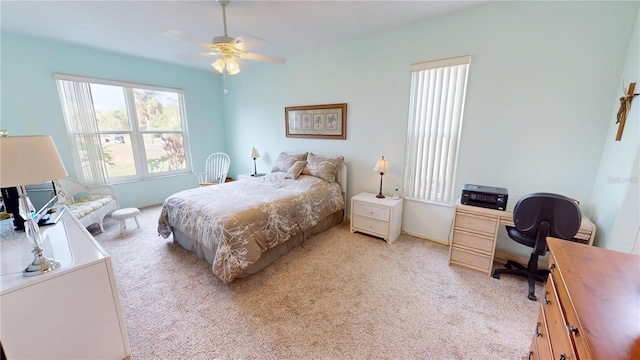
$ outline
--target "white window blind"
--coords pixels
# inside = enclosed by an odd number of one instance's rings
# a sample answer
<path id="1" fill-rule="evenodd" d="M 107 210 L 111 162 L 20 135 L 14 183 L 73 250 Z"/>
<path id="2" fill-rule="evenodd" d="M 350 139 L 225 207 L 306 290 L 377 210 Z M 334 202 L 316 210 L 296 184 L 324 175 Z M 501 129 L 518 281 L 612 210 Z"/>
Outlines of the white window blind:
<path id="1" fill-rule="evenodd" d="M 415 64 L 411 65 L 411 86 L 407 144 L 407 160 L 405 172 L 405 197 L 437 203 L 451 204 L 457 156 L 466 90 L 468 69 L 470 62 L 470 55 Z"/>

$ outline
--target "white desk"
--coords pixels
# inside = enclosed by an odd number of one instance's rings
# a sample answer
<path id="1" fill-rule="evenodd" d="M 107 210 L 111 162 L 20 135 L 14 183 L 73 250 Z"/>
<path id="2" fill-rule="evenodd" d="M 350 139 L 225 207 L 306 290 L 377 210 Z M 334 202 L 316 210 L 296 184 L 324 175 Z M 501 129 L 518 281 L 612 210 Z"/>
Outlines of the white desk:
<path id="1" fill-rule="evenodd" d="M 453 227 L 453 236 L 450 242 L 449 265 L 454 264 L 471 268 L 491 275 L 494 258 L 496 254 L 495 249 L 499 227 L 504 225 L 513 226 L 513 213 L 509 211 L 503 211 L 467 205 L 463 205 L 458 202 L 455 207 L 455 211 Z M 583 216 L 580 228 L 575 237 L 579 242 L 592 245 L 595 235 L 596 227 L 587 217 Z M 512 259 L 512 256 L 500 252 L 500 258 Z"/>
<path id="2" fill-rule="evenodd" d="M 44 255 L 60 261 L 61 266 L 52 272 L 32 277 L 24 277 L 21 272 L 33 260 L 32 247 L 22 233 L 15 234 L 4 232 L 0 238 L 2 269 L 0 280 L 0 302 L 2 313 L 0 320 L 0 340 L 8 359 L 18 358 L 39 359 L 68 359 L 77 358 L 124 359 L 130 356 L 129 342 L 110 257 L 80 223 L 67 211 L 56 225 L 41 227 L 41 232 L 45 235 L 44 246 Z"/>

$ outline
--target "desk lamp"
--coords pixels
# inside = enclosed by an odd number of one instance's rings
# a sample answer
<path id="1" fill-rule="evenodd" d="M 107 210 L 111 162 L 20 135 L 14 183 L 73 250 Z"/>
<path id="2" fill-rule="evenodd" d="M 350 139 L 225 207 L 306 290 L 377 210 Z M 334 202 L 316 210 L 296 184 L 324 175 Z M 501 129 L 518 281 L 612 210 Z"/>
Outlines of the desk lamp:
<path id="1" fill-rule="evenodd" d="M 382 180 L 384 173 L 388 171 L 388 167 L 387 160 L 384 159 L 383 155 L 377 162 L 373 170 L 380 173 L 381 178 L 380 181 L 380 187 L 379 194 L 375 196 L 378 198 L 385 198 L 385 197 L 382 193 Z"/>
<path id="2" fill-rule="evenodd" d="M 251 152 L 250 157 L 253 158 L 254 164 L 254 174 L 250 175 L 256 177 L 258 176 L 257 172 L 256 163 L 256 159 L 260 157 L 260 155 L 255 147 L 253 147 Z"/>
<path id="3" fill-rule="evenodd" d="M 11 187 L 16 187 L 18 191 L 19 203 L 19 214 L 24 219 L 25 235 L 33 247 L 34 260 L 23 272 L 23 276 L 34 276 L 46 273 L 58 268 L 60 264 L 57 260 L 44 257 L 43 252 L 43 240 L 37 222 L 33 217 L 35 213 L 35 209 L 27 195 L 25 185 L 40 183 L 47 181 L 56 180 L 67 176 L 66 170 L 51 136 L 7 136 L 7 132 L 3 130 L 0 134 L 0 187 L 4 188 Z"/>

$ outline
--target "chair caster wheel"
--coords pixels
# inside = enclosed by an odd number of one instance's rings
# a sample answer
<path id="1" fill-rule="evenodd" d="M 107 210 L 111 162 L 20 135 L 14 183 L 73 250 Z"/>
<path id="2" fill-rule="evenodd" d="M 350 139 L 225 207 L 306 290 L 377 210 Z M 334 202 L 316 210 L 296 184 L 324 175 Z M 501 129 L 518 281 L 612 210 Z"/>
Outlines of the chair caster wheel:
<path id="1" fill-rule="evenodd" d="M 500 275 L 495 273 L 491 276 L 496 279 L 500 279 Z"/>
<path id="2" fill-rule="evenodd" d="M 537 301 L 537 297 L 533 294 L 529 294 L 528 297 L 528 299 L 533 301 Z"/>

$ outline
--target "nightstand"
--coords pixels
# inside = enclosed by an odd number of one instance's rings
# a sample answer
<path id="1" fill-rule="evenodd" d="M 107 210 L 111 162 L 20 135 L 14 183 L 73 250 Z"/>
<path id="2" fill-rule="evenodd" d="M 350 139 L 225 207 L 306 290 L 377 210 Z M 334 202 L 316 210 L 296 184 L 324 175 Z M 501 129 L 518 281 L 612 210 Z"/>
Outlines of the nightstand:
<path id="1" fill-rule="evenodd" d="M 258 173 L 256 177 L 252 174 L 250 173 L 246 173 L 248 174 L 239 174 L 238 176 L 238 180 L 240 181 L 247 180 L 251 180 L 267 175 L 263 173 Z"/>
<path id="2" fill-rule="evenodd" d="M 403 199 L 394 200 L 390 197 L 382 198 L 376 198 L 376 194 L 364 192 L 352 197 L 351 200 L 351 224 L 350 228 L 352 233 L 357 231 L 382 238 L 391 244 L 399 235 L 401 230 Z"/>

